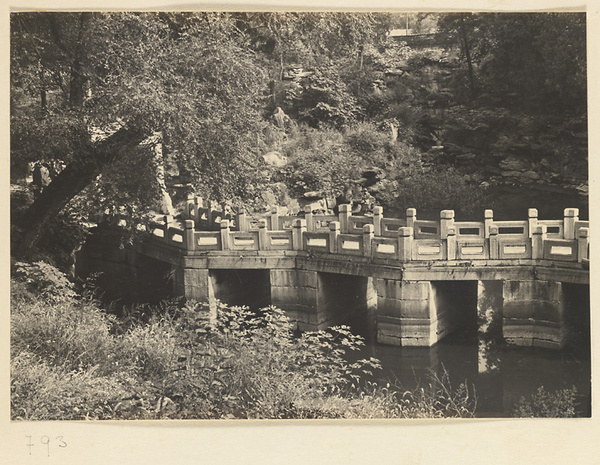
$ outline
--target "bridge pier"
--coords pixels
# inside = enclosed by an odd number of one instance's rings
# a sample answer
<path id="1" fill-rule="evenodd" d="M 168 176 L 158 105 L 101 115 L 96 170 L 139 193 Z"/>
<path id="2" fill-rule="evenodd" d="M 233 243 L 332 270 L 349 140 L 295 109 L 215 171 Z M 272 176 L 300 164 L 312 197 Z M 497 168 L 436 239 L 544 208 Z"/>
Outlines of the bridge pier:
<path id="1" fill-rule="evenodd" d="M 405 281 L 380 278 L 376 280 L 377 298 L 377 341 L 381 343 L 399 346 L 431 346 L 439 340 L 437 329 L 438 325 L 433 288 L 430 281 Z"/>
<path id="2" fill-rule="evenodd" d="M 476 298 L 476 290 L 473 282 L 441 281 L 404 281 L 389 279 L 377 279 L 377 340 L 381 343 L 402 346 L 417 346 L 430 347 L 458 328 L 475 323 L 476 318 L 474 310 L 469 312 L 470 307 L 474 309 Z"/>
<path id="3" fill-rule="evenodd" d="M 565 343 L 565 307 L 563 303 L 563 291 L 561 282 L 535 280 L 526 281 L 505 281 L 503 288 L 503 335 L 507 342 L 521 346 L 530 346 L 562 349 Z"/>
<path id="4" fill-rule="evenodd" d="M 323 306 L 319 307 L 319 284 L 318 273 L 314 271 L 287 269 L 272 269 L 270 273 L 271 289 L 271 304 L 284 310 L 289 318 L 297 323 L 297 328 L 303 331 L 314 331 L 328 328 L 328 324 L 326 312 Z"/>
<path id="5" fill-rule="evenodd" d="M 212 284 L 212 280 L 208 269 L 187 268 L 175 267 L 173 275 L 173 295 L 182 296 L 187 300 L 192 300 L 200 302 L 204 302 L 213 303 L 215 298 L 214 291 Z"/>
<path id="6" fill-rule="evenodd" d="M 375 307 L 375 293 L 373 289 L 373 280 L 365 277 L 315 272 L 317 271 L 272 269 L 270 273 L 271 291 L 271 303 L 284 310 L 291 320 L 296 322 L 297 328 L 302 331 L 312 331 L 323 330 L 328 327 L 341 324 L 355 326 L 360 332 L 371 331 Z"/>
<path id="7" fill-rule="evenodd" d="M 172 276 L 172 283 L 173 295 L 178 296 L 182 296 L 187 300 L 206 303 L 208 304 L 208 315 L 212 322 L 216 320 L 217 310 L 213 282 L 208 269 L 184 268 L 175 265 Z"/>

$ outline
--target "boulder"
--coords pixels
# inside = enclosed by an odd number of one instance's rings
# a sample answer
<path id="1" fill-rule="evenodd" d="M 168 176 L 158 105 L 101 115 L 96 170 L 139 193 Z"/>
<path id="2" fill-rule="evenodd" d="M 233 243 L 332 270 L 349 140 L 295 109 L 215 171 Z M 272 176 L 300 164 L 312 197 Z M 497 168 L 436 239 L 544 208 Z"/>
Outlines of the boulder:
<path id="1" fill-rule="evenodd" d="M 268 165 L 280 168 L 286 165 L 288 160 L 286 156 L 282 155 L 279 151 L 272 151 L 263 155 L 263 159 Z"/>
<path id="2" fill-rule="evenodd" d="M 583 183 L 576 187 L 576 190 L 581 194 L 585 196 L 588 196 L 589 194 L 589 187 L 587 184 Z"/>
<path id="3" fill-rule="evenodd" d="M 518 158 L 510 157 L 500 161 L 499 166 L 505 171 L 526 171 L 529 167 L 529 163 L 526 161 Z"/>
<path id="4" fill-rule="evenodd" d="M 520 171 L 514 171 L 504 170 L 499 174 L 503 177 L 518 177 L 523 173 Z"/>
<path id="5" fill-rule="evenodd" d="M 458 162 L 469 162 L 473 160 L 478 156 L 474 153 L 468 152 L 470 153 L 464 153 L 456 155 L 456 158 Z"/>
<path id="6" fill-rule="evenodd" d="M 531 170 L 528 170 L 521 174 L 521 176 L 529 179 L 536 180 L 540 179 L 540 177 L 539 173 L 536 172 Z"/>
<path id="7" fill-rule="evenodd" d="M 303 197 L 307 199 L 313 199 L 322 198 L 326 195 L 322 192 L 318 191 L 308 191 L 303 194 Z"/>

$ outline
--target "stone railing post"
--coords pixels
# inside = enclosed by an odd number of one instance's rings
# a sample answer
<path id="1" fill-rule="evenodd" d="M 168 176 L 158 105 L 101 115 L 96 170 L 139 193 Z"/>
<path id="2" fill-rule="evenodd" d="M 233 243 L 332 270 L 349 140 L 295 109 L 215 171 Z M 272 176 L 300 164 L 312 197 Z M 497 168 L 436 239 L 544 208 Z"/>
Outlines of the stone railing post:
<path id="1" fill-rule="evenodd" d="M 306 220 L 301 218 L 293 220 L 292 227 L 292 241 L 294 250 L 303 250 L 303 237 L 306 230 Z"/>
<path id="2" fill-rule="evenodd" d="M 383 207 L 379 206 L 375 206 L 373 209 L 373 217 L 374 235 L 378 237 L 382 235 L 382 229 L 383 211 Z"/>
<path id="3" fill-rule="evenodd" d="M 312 210 L 312 206 L 308 205 L 304 207 L 306 224 L 306 228 L 307 232 L 314 232 L 314 224 Z"/>
<path id="4" fill-rule="evenodd" d="M 415 220 L 416 221 L 417 219 L 417 212 L 415 208 L 408 208 L 406 211 L 406 215 L 407 227 L 413 228 L 414 231 Z"/>
<path id="5" fill-rule="evenodd" d="M 532 239 L 532 259 L 543 259 L 544 247 L 544 241 L 546 238 L 546 226 L 536 226 L 533 232 Z"/>
<path id="6" fill-rule="evenodd" d="M 226 219 L 221 221 L 220 225 L 221 245 L 222 250 L 229 250 L 230 248 L 230 224 L 229 220 Z"/>
<path id="7" fill-rule="evenodd" d="M 490 229 L 492 226 L 494 221 L 493 218 L 493 210 L 489 209 L 486 209 L 484 213 L 484 234 L 485 238 L 489 238 L 490 236 Z"/>
<path id="8" fill-rule="evenodd" d="M 412 256 L 413 229 L 412 227 L 400 227 L 398 230 L 398 245 L 397 249 L 398 256 L 398 260 L 402 262 L 407 262 L 411 260 Z"/>
<path id="9" fill-rule="evenodd" d="M 339 221 L 341 233 L 345 234 L 349 234 L 349 218 L 351 215 L 351 205 L 347 204 L 343 204 L 339 206 Z"/>
<path id="10" fill-rule="evenodd" d="M 263 218 L 259 220 L 258 225 L 258 250 L 268 250 L 267 224 L 267 220 Z"/>
<path id="11" fill-rule="evenodd" d="M 363 250 L 364 256 L 368 257 L 372 257 L 372 243 L 374 236 L 374 225 L 367 224 L 363 226 Z"/>
<path id="12" fill-rule="evenodd" d="M 528 211 L 528 232 L 530 239 L 533 235 L 533 233 L 537 225 L 538 219 L 538 210 L 535 208 L 529 208 Z"/>
<path id="13" fill-rule="evenodd" d="M 188 219 L 192 219 L 192 220 L 196 218 L 195 197 L 193 193 L 188 193 L 186 201 L 186 211 L 185 218 Z"/>
<path id="14" fill-rule="evenodd" d="M 245 212 L 243 210 L 239 210 L 241 211 L 237 213 L 236 218 L 236 222 L 238 231 L 247 231 L 248 229 L 247 221 Z"/>
<path id="15" fill-rule="evenodd" d="M 279 210 L 278 206 L 275 206 L 271 208 L 270 219 L 270 229 L 274 231 L 279 229 Z"/>
<path id="16" fill-rule="evenodd" d="M 205 207 L 207 210 L 206 217 L 207 215 L 208 228 L 212 228 L 214 222 L 212 201 L 208 199 L 205 203 Z"/>
<path id="17" fill-rule="evenodd" d="M 172 215 L 164 215 L 164 222 L 163 231 L 164 237 L 163 235 L 164 242 L 169 243 L 170 241 L 169 234 L 169 230 L 173 225 L 173 219 Z"/>
<path id="18" fill-rule="evenodd" d="M 456 240 L 456 230 L 454 226 L 447 228 L 446 232 L 447 250 L 447 260 L 455 260 L 456 258 L 457 247 Z"/>
<path id="19" fill-rule="evenodd" d="M 193 219 L 195 220 L 196 224 L 200 224 L 201 218 L 201 216 L 200 209 L 204 207 L 204 202 L 202 197 L 196 195 L 195 200 L 195 216 Z"/>
<path id="20" fill-rule="evenodd" d="M 489 226 L 489 253 L 490 259 L 494 260 L 499 258 L 499 254 L 498 231 L 498 226 Z"/>
<path id="21" fill-rule="evenodd" d="M 440 213 L 440 233 L 441 239 L 445 239 L 448 235 L 448 231 L 450 228 L 454 228 L 454 218 L 455 214 L 454 210 L 442 210 Z"/>
<path id="22" fill-rule="evenodd" d="M 184 221 L 184 225 L 183 244 L 186 250 L 191 251 L 195 250 L 195 225 L 193 220 L 188 219 Z"/>
<path id="23" fill-rule="evenodd" d="M 340 233 L 340 222 L 336 221 L 329 222 L 329 253 L 338 253 L 338 241 Z"/>
<path id="24" fill-rule="evenodd" d="M 575 222 L 579 221 L 579 208 L 568 208 L 564 210 L 564 239 L 571 240 L 575 240 Z"/>
<path id="25" fill-rule="evenodd" d="M 588 259 L 589 233 L 589 228 L 580 228 L 578 235 L 579 235 L 578 240 L 578 262 L 582 263 L 583 259 Z"/>

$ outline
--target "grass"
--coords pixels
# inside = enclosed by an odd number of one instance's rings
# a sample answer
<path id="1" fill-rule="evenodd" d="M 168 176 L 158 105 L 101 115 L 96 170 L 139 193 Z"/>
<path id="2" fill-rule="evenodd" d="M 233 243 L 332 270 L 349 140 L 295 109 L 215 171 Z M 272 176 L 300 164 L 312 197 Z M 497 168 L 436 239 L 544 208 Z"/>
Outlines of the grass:
<path id="1" fill-rule="evenodd" d="M 295 336 L 290 322 L 281 310 L 270 306 L 255 314 L 246 308 L 220 305 L 216 322 L 207 321 L 207 308 L 197 304 L 178 305 L 167 303 L 150 316 L 125 326 L 101 309 L 94 299 L 65 292 L 63 280 L 39 280 L 40 267 L 33 267 L 27 275 L 12 279 L 11 296 L 11 417 L 15 420 L 144 419 L 293 418 L 400 418 L 471 417 L 475 407 L 468 391 L 451 388 L 446 377 L 439 378 L 426 389 L 407 393 L 374 383 L 372 374 L 379 369 L 379 361 L 373 358 L 350 361 L 349 353 L 357 350 L 365 343 L 343 326 Z M 58 272 L 43 264 L 45 274 Z"/>
<path id="2" fill-rule="evenodd" d="M 383 384 L 373 381 L 380 362 L 373 358 L 357 360 L 350 354 L 363 346 L 363 339 L 342 326 L 295 336 L 290 321 L 279 308 L 267 307 L 255 314 L 244 307 L 219 306 L 216 321 L 209 321 L 207 307 L 192 302 L 183 305 L 171 300 L 139 314 L 134 309 L 126 320 L 119 320 L 104 311 L 93 298 L 77 294 L 57 269 L 47 264 L 17 264 L 11 284 L 11 419 L 16 420 L 150 419 L 234 419 L 334 418 L 355 419 L 388 418 L 469 418 L 475 415 L 477 400 L 474 389 L 465 382 L 454 388 L 446 371 L 430 374 L 428 385 L 406 390 L 395 384 Z M 522 417 L 576 417 L 576 392 L 574 388 L 550 393 L 542 387 L 515 405 L 512 415 Z"/>

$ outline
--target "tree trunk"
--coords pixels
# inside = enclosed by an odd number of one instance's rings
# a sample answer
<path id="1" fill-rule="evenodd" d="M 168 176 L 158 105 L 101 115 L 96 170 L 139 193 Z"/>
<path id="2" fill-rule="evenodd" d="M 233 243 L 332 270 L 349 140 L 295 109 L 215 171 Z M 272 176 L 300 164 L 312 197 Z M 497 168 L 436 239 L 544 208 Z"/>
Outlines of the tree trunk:
<path id="1" fill-rule="evenodd" d="M 65 206 L 68 202 L 92 182 L 100 173 L 103 167 L 109 163 L 122 153 L 135 147 L 146 138 L 148 134 L 142 130 L 122 128 L 95 146 L 90 145 L 88 152 L 67 166 L 39 195 L 29 208 L 19 223 L 24 232 L 14 252 L 25 257 L 29 255 L 43 233 L 44 228 L 50 219 L 56 216 Z"/>
<path id="2" fill-rule="evenodd" d="M 163 150 L 164 145 L 163 142 L 163 138 L 161 133 L 155 133 L 154 136 L 149 139 L 148 142 L 153 152 L 153 160 L 155 167 L 156 180 L 160 191 L 160 196 L 159 205 L 157 205 L 158 209 L 162 214 L 169 215 L 174 215 L 175 212 L 170 195 L 168 192 L 165 181 L 165 154 Z"/>
<path id="3" fill-rule="evenodd" d="M 475 98 L 477 94 L 477 90 L 475 85 L 473 69 L 472 63 L 466 30 L 463 16 L 460 19 L 460 28 L 467 62 L 469 79 L 471 94 L 472 98 Z"/>
<path id="4" fill-rule="evenodd" d="M 84 44 L 85 36 L 86 22 L 89 17 L 89 13 L 82 13 L 80 16 L 78 39 L 73 61 L 71 68 L 71 78 L 69 92 L 69 102 L 72 107 L 76 108 L 80 108 L 83 104 L 85 92 L 84 89 L 86 82 L 86 78 L 83 72 L 83 67 L 82 62 L 85 55 L 85 49 Z"/>

